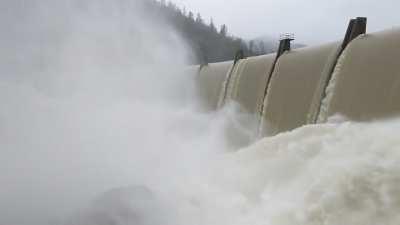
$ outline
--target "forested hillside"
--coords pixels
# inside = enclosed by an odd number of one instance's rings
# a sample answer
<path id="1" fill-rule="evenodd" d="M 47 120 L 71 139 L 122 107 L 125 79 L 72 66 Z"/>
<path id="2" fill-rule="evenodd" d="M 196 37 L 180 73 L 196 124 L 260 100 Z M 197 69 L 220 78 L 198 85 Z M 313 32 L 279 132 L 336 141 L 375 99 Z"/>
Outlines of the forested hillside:
<path id="1" fill-rule="evenodd" d="M 246 56 L 259 55 L 269 53 L 275 50 L 275 46 L 266 46 L 265 42 L 255 40 L 248 43 L 240 38 L 230 35 L 226 25 L 216 26 L 211 18 L 206 22 L 199 13 L 194 14 L 193 12 L 177 7 L 174 3 L 163 0 L 159 1 L 153 0 L 149 0 L 147 3 L 147 7 L 170 22 L 172 25 L 188 43 L 192 48 L 195 56 L 192 63 L 196 64 L 208 62 L 214 62 L 230 60 L 234 58 L 236 51 L 240 49 L 243 50 Z"/>

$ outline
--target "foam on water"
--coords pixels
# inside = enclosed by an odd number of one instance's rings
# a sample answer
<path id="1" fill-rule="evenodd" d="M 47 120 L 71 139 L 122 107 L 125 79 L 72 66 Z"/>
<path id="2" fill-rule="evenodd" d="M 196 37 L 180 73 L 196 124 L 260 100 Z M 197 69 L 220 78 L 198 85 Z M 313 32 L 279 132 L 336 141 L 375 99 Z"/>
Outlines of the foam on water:
<path id="1" fill-rule="evenodd" d="M 382 122 L 360 123 L 346 122 L 338 124 L 331 124 L 307 126 L 288 133 L 284 133 L 274 137 L 266 138 L 251 146 L 233 153 L 225 153 L 211 158 L 203 172 L 180 181 L 174 188 L 168 191 L 158 190 L 158 194 L 165 195 L 153 205 L 163 205 L 164 209 L 158 208 L 159 212 L 169 211 L 171 217 L 165 217 L 164 223 L 181 224 L 235 224 L 239 225 L 250 224 L 261 224 L 278 225 L 301 224 L 313 225 L 322 224 L 332 225 L 349 224 L 353 225 L 376 224 L 397 224 L 399 220 L 400 200 L 400 141 L 396 133 L 400 128 L 400 120 L 380 121 Z M 119 224 L 130 224 L 130 219 Z"/>
<path id="2" fill-rule="evenodd" d="M 331 124 L 308 126 L 300 128 L 295 131 L 264 139 L 250 147 L 228 156 L 218 162 L 213 177 L 220 193 L 230 200 L 222 200 L 224 206 L 231 208 L 227 222 L 223 216 L 224 224 L 272 224 L 276 225 L 291 224 L 327 224 L 331 225 L 348 224 L 356 225 L 367 224 L 397 224 L 400 218 L 397 212 L 400 210 L 400 155 L 399 151 L 400 143 L 397 132 L 400 127 L 400 120 L 365 123 L 363 124 L 348 122 L 337 124 Z"/>

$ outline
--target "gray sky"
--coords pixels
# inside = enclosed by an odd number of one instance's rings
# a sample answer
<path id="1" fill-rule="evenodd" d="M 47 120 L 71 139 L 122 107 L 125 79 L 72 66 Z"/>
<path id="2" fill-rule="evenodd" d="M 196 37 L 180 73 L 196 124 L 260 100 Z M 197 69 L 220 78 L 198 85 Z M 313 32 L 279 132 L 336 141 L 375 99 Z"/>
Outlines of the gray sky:
<path id="1" fill-rule="evenodd" d="M 344 35 L 348 21 L 351 17 L 364 16 L 368 17 L 368 32 L 374 31 L 400 26 L 400 0 L 302 0 L 221 0 L 174 0 L 172 1 L 196 13 L 200 12 L 203 17 L 208 21 L 211 16 L 217 25 L 227 23 L 230 33 L 247 39 L 265 35 L 269 35 L 273 37 L 278 37 L 280 33 L 295 33 L 297 42 L 309 44 L 314 44 L 341 39 Z"/>

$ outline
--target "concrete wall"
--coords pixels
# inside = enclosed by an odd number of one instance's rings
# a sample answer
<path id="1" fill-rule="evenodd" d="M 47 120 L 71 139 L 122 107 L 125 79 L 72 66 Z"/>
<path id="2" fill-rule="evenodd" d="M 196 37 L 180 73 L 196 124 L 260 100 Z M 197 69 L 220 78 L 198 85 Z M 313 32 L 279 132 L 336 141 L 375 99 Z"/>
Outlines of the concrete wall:
<path id="1" fill-rule="evenodd" d="M 320 98 L 318 97 L 324 89 L 320 86 L 325 86 L 326 80 L 330 69 L 335 61 L 339 46 L 338 42 L 329 44 L 292 50 L 283 54 L 279 59 L 274 70 L 265 100 L 260 130 L 260 136 L 266 136 L 273 135 L 283 131 L 287 131 L 312 122 L 312 116 L 319 107 Z"/>
<path id="2" fill-rule="evenodd" d="M 207 110 L 216 110 L 218 105 L 219 100 L 223 85 L 228 73 L 233 65 L 233 61 L 227 61 L 229 62 L 213 63 L 209 64 L 202 67 L 197 77 L 197 89 L 200 99 L 202 107 Z"/>
<path id="3" fill-rule="evenodd" d="M 341 56 L 335 69 L 330 83 L 327 90 L 327 96 L 324 100 L 322 110 L 318 120 L 320 122 L 324 122 L 331 116 L 339 113 L 353 120 L 362 121 L 393 116 L 400 114 L 400 29 L 393 29 L 386 31 L 368 34 L 359 37 L 351 42 Z"/>
<path id="4" fill-rule="evenodd" d="M 239 103 L 245 111 L 255 114 L 259 114 L 261 107 L 263 103 L 264 94 L 267 82 L 273 62 L 275 58 L 275 54 L 269 54 L 271 55 L 266 55 L 246 58 L 239 61 L 236 65 L 232 72 L 230 79 L 228 83 L 226 92 L 225 101 L 229 100 L 233 100 Z"/>
<path id="5" fill-rule="evenodd" d="M 286 52 L 280 57 L 273 72 L 266 96 L 262 103 L 267 80 L 276 54 L 246 58 L 238 61 L 233 69 L 233 61 L 211 64 L 202 67 L 197 77 L 197 84 L 198 92 L 204 106 L 208 110 L 215 110 L 229 100 L 237 101 L 247 111 L 254 114 L 259 113 L 263 102 L 263 108 L 259 130 L 261 136 L 267 136 L 294 129 L 303 125 L 318 122 L 325 122 L 330 116 L 341 114 L 352 120 L 361 121 L 376 119 L 400 115 L 400 29 L 393 29 L 359 36 L 348 45 L 338 59 L 340 43 L 333 43 L 319 46 L 297 49 Z"/>

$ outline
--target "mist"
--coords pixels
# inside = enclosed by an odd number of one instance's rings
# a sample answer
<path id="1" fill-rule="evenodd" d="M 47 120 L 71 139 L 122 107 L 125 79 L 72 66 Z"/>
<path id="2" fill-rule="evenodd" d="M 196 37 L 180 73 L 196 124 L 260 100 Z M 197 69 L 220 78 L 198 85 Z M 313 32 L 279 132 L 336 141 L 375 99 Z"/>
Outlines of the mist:
<path id="1" fill-rule="evenodd" d="M 241 225 L 248 224 L 289 225 L 398 224 L 400 206 L 399 119 L 360 123 L 339 119 L 329 123 L 304 126 L 295 130 L 245 144 L 232 144 L 233 140 L 250 139 L 254 124 L 245 124 L 251 116 L 241 111 L 237 104 L 232 103 L 215 112 L 203 112 L 196 94 L 195 76 L 184 69 L 193 55 L 187 44 L 166 21 L 146 11 L 144 2 L 137 0 L 97 1 L 93 0 L 27 1 L 0 1 L 0 23 L 1 27 L 0 54 L 0 225 L 11 225 L 109 225 L 113 224 L 158 225 L 206 225 Z"/>
<path id="2" fill-rule="evenodd" d="M 63 224 L 67 221 L 80 222 L 73 219 L 81 211 L 91 207 L 90 202 L 102 193 L 117 188 L 132 188 L 134 197 L 137 187 L 142 187 L 150 193 L 158 189 L 167 192 L 167 188 L 186 176 L 196 174 L 213 148 L 223 153 L 225 146 L 222 125 L 214 125 L 208 121 L 219 115 L 204 115 L 196 112 L 194 92 L 194 75 L 185 74 L 183 69 L 192 53 L 185 43 L 163 19 L 152 16 L 145 10 L 145 2 L 139 1 L 64 1 L 1 1 L 1 8 L 8 10 L 0 15 L 2 29 L 1 34 L 0 98 L 2 103 L 0 107 L 0 178 L 2 186 L 0 190 L 0 224 Z M 82 221 L 96 224 L 96 219 L 83 217 Z M 105 200 L 104 206 L 119 204 Z M 146 222 L 132 221 L 136 224 L 146 224 Z M 224 119 L 219 119 L 218 124 L 224 123 Z M 152 212 L 152 217 L 157 217 L 157 213 Z"/>
<path id="3" fill-rule="evenodd" d="M 238 0 L 231 0 L 228 5 L 224 0 L 174 0 L 179 5 L 200 13 L 207 19 L 213 18 L 214 23 L 218 24 L 226 24 L 229 28 L 231 33 L 237 36 L 250 40 L 259 37 L 268 36 L 274 39 L 278 39 L 280 34 L 285 33 L 294 33 L 297 42 L 309 45 L 314 45 L 333 41 L 343 39 L 348 21 L 352 18 L 360 16 L 369 18 L 368 24 L 368 31 L 373 32 L 395 26 L 399 26 L 399 17 L 397 13 L 397 9 L 399 2 L 395 0 L 385 0 L 381 1 L 367 0 L 341 0 L 321 1 L 307 0 L 303 1 L 289 0 L 249 0 L 245 2 Z"/>

